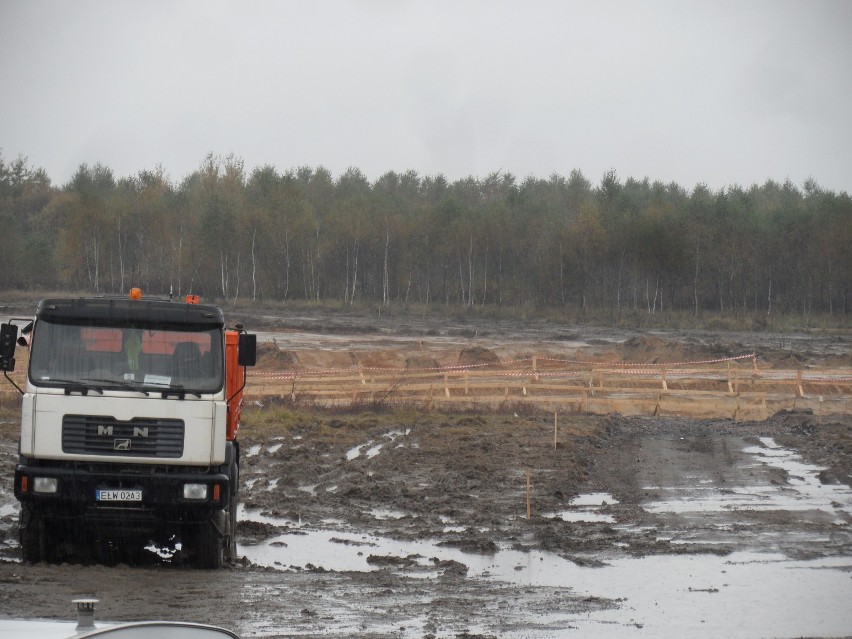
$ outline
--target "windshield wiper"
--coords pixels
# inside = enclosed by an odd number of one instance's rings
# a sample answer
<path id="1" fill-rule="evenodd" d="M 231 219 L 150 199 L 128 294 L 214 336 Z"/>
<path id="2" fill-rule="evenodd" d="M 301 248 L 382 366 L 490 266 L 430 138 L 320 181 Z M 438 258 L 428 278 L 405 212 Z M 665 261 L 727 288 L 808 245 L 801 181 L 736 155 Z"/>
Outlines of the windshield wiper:
<path id="1" fill-rule="evenodd" d="M 90 386 L 84 383 L 80 380 L 50 379 L 48 380 L 39 380 L 45 385 L 56 385 L 63 386 L 66 395 L 70 395 L 72 393 L 79 393 L 85 396 L 90 390 L 103 395 L 103 389 L 96 386 Z"/>
<path id="2" fill-rule="evenodd" d="M 137 385 L 127 381 L 121 380 L 95 379 L 93 378 L 84 378 L 84 381 L 98 382 L 104 385 L 104 388 L 109 389 L 114 389 L 116 388 L 124 390 L 130 390 L 136 392 L 142 393 L 147 396 L 150 394 L 147 391 L 140 389 Z M 95 389 L 100 391 L 103 395 L 103 389 Z"/>
<path id="3" fill-rule="evenodd" d="M 167 389 L 163 389 L 161 392 L 164 399 L 174 395 L 176 398 L 183 400 L 187 394 L 196 396 L 200 399 L 202 394 L 198 391 L 186 390 L 183 385 L 177 384 L 173 384 Z"/>

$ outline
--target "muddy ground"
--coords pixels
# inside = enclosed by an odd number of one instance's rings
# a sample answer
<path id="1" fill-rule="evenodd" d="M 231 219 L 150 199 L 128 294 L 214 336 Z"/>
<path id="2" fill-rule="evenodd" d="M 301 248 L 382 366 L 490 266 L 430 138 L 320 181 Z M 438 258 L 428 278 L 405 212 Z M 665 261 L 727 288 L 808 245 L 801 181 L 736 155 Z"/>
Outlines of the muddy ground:
<path id="1" fill-rule="evenodd" d="M 663 622 L 609 587 L 595 591 L 595 578 L 545 579 L 549 563 L 583 568 L 582 575 L 599 575 L 620 562 L 670 557 L 729 559 L 747 553 L 767 553 L 777 561 L 839 561 L 840 586 L 819 593 L 833 626 L 739 634 L 743 636 L 852 636 L 852 623 L 831 597 L 852 601 L 852 501 L 844 489 L 852 483 L 852 416 L 820 418 L 807 413 L 782 413 L 764 422 L 700 421 L 561 414 L 554 449 L 554 416 L 508 407 L 500 413 L 336 412 L 257 402 L 246 407 L 241 431 L 243 512 L 238 528 L 241 560 L 220 572 L 197 571 L 182 564 L 180 553 L 164 559 L 152 553 L 141 566 L 22 565 L 17 544 L 17 506 L 10 489 L 18 435 L 15 410 L 6 409 L 0 434 L 0 562 L 0 617 L 70 619 L 72 598 L 91 595 L 101 600 L 98 618 L 120 620 L 163 618 L 219 624 L 246 636 L 501 637 L 623 636 Z M 797 472 L 760 461 L 781 447 L 799 455 L 798 460 L 817 467 L 821 491 L 838 490 L 821 505 L 701 508 L 706 489 L 721 500 L 748 492 L 771 502 L 764 486 L 796 499 Z M 547 335 L 518 333 L 491 326 L 464 337 L 443 332 L 383 336 L 373 353 L 412 340 L 447 338 L 440 346 L 449 353 L 453 340 L 513 344 L 517 351 L 557 348 Z M 821 336 L 784 355 L 798 337 L 781 339 L 782 355 L 810 362 L 830 357 L 833 365 L 849 359 L 847 337 Z M 726 343 L 717 335 L 680 336 L 673 348 L 688 344 L 732 352 L 753 346 L 738 335 Z M 710 601 L 728 583 L 689 585 Z M 576 519 L 558 514 L 577 509 L 575 497 L 593 496 Z M 315 340 L 347 333 L 345 327 L 330 329 L 326 319 Z M 691 632 L 705 619 L 680 620 L 674 631 Z M 712 637 L 727 634 L 710 620 L 704 627 Z M 350 329 L 349 349 L 357 352 L 360 334 Z M 658 507 L 677 493 L 680 507 Z M 276 325 L 278 344 L 286 339 L 286 328 Z M 309 326 L 293 327 L 303 339 Z M 571 330 L 546 328 L 565 337 Z"/>

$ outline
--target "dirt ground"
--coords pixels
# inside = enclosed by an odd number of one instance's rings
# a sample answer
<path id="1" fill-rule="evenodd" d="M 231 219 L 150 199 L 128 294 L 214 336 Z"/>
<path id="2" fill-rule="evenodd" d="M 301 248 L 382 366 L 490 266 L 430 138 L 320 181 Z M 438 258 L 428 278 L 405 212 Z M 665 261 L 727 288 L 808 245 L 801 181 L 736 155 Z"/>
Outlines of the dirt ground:
<path id="1" fill-rule="evenodd" d="M 487 578 L 471 566 L 511 551 L 527 557 L 558 557 L 582 567 L 604 566 L 621 558 L 690 555 L 726 556 L 738 552 L 770 550 L 796 560 L 852 557 L 852 516 L 839 508 L 835 514 L 745 508 L 731 514 L 657 512 L 646 505 L 664 497 L 663 487 L 701 476 L 733 489 L 759 475 L 759 482 L 784 488 L 796 479 L 779 468 L 754 466 L 742 452 L 769 439 L 822 469 L 818 478 L 824 485 L 852 485 L 852 416 L 819 419 L 810 413 L 780 413 L 761 423 L 561 414 L 554 449 L 554 415 L 510 408 L 498 413 L 359 412 L 309 410 L 280 403 L 255 402 L 245 407 L 240 439 L 243 516 L 238 526 L 241 561 L 219 572 L 196 571 L 183 565 L 179 553 L 168 559 L 152 554 L 142 566 L 22 565 L 17 544 L 17 506 L 10 489 L 18 434 L 15 410 L 5 409 L 0 430 L 0 512 L 0 617 L 71 619 L 71 598 L 91 595 L 101 600 L 98 618 L 128 620 L 162 618 L 213 623 L 247 636 L 418 637 L 571 636 L 574 619 L 627 605 L 617 598 L 586 593 L 575 583 L 545 585 Z M 456 344 L 504 344 L 492 349 L 505 358 L 511 344 L 516 352 L 551 348 L 579 337 L 573 330 L 545 327 L 532 334 L 518 326 L 476 326 L 464 335 L 447 326 L 392 332 L 384 325 L 357 332 L 358 320 L 303 319 L 288 326 L 267 317 L 266 327 L 280 345 L 288 330 L 295 335 L 291 349 L 305 360 L 323 357 L 298 346 L 308 330 L 346 342 L 345 352 L 357 352 L 364 334 L 379 336 L 369 352 L 390 349 L 385 360 L 404 358 L 412 341 L 444 338 L 440 351 L 450 353 Z M 777 358 L 848 363 L 850 356 L 847 336 L 790 337 L 695 335 L 654 335 L 663 353 L 734 352 L 760 341 Z M 344 569 L 329 550 L 276 562 L 274 552 L 295 549 L 300 539 L 327 533 L 327 546 L 358 556 L 370 569 Z M 571 521 L 555 516 L 582 494 L 605 495 L 589 520 Z M 623 351 L 649 335 L 620 335 L 620 342 L 600 331 L 598 338 L 585 333 L 581 347 L 605 353 L 615 342 Z M 420 544 L 434 552 L 416 555 L 389 549 Z M 642 627 L 631 619 L 623 627 Z"/>

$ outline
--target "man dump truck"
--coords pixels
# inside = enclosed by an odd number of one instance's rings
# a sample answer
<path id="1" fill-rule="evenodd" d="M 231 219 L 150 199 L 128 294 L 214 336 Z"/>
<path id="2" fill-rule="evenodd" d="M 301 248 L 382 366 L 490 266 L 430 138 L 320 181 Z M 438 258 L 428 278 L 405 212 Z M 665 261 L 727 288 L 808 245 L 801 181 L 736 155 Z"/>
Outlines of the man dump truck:
<path id="1" fill-rule="evenodd" d="M 239 463 L 238 427 L 247 367 L 255 364 L 256 339 L 239 325 L 226 329 L 222 310 L 190 296 L 181 302 L 143 297 L 137 288 L 127 297 L 44 299 L 38 304 L 35 320 L 19 328 L 17 319 L 0 326 L 0 368 L 6 377 L 15 367 L 15 344 L 29 344 L 30 353 L 26 389 L 17 388 L 23 395 L 19 458 L 14 479 L 14 494 L 21 503 L 20 542 L 25 562 L 55 561 L 68 556 L 84 561 L 112 561 L 116 556 L 140 559 L 151 547 L 179 553 L 197 567 L 215 569 L 234 559 Z"/>

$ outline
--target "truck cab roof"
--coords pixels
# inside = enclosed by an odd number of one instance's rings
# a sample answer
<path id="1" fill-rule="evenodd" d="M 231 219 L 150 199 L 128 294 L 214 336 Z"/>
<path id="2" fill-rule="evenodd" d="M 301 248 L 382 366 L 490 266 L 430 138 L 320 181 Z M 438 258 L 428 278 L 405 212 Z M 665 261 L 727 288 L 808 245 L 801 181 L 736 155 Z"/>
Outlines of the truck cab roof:
<path id="1" fill-rule="evenodd" d="M 43 299 L 38 305 L 36 315 L 38 319 L 56 322 L 72 322 L 76 321 L 109 324 L 131 322 L 162 325 L 224 327 L 224 317 L 220 308 L 214 305 L 196 304 L 156 299 L 132 300 L 124 297 L 118 298 L 102 298 L 53 298 Z"/>

